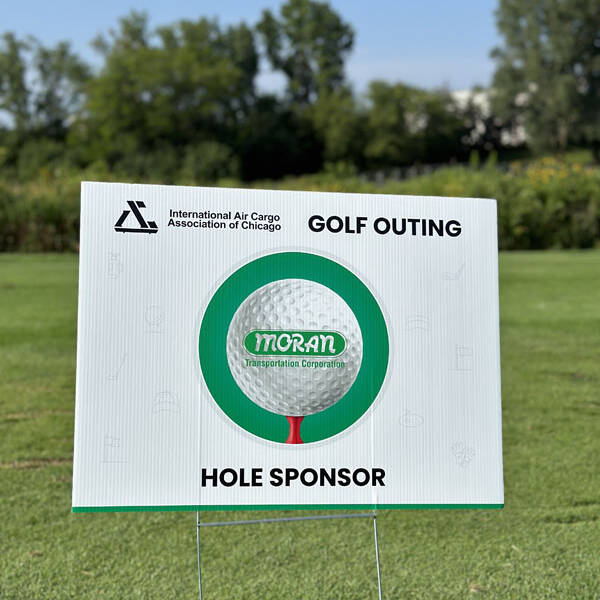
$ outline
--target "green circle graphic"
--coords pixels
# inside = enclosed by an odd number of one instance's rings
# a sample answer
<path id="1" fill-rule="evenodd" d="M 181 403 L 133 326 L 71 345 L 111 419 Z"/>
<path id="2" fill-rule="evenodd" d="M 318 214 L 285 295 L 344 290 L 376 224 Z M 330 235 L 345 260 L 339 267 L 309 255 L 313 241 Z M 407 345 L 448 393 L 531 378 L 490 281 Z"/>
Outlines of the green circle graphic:
<path id="1" fill-rule="evenodd" d="M 384 317 L 378 303 L 364 283 L 346 268 L 333 261 L 318 255 L 300 252 L 282 252 L 263 256 L 244 265 L 225 280 L 212 297 L 202 318 L 199 337 L 199 360 L 204 380 L 213 398 L 228 417 L 245 430 L 266 440 L 285 443 L 290 428 L 285 417 L 262 408 L 250 400 L 239 388 L 230 371 L 226 351 L 226 343 L 229 326 L 238 307 L 255 290 L 276 280 L 293 278 L 310 280 L 326 286 L 343 298 L 355 315 L 360 327 L 363 340 L 363 356 L 360 368 L 353 385 L 338 402 L 321 412 L 306 416 L 302 424 L 302 437 L 305 443 L 316 442 L 333 436 L 349 427 L 365 413 L 378 395 L 386 375 L 389 355 L 389 341 Z"/>

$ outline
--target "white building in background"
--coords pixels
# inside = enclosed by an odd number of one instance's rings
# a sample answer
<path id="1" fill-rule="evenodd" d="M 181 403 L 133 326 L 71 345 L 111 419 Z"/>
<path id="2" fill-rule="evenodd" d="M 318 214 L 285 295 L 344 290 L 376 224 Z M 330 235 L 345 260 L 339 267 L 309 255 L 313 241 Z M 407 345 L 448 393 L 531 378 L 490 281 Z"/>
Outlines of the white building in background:
<path id="1" fill-rule="evenodd" d="M 491 90 L 489 89 L 470 89 L 451 92 L 451 96 L 460 109 L 465 109 L 470 103 L 476 107 L 484 118 L 491 116 L 491 99 L 490 101 Z M 522 124 L 519 124 L 511 130 L 502 131 L 501 138 L 502 144 L 506 146 L 518 146 L 526 142 L 527 138 L 525 128 Z M 475 130 L 474 135 L 480 134 L 481 136 L 485 131 L 485 125 L 483 121 L 475 122 Z M 520 94 L 516 99 L 516 104 L 521 105 L 525 103 L 527 99 L 527 94 Z"/>

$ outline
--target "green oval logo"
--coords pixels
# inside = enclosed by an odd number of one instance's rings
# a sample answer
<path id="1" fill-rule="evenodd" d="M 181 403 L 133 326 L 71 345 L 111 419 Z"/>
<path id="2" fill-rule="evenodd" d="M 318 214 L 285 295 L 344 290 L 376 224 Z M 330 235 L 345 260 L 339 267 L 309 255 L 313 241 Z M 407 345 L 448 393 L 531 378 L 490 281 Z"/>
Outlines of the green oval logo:
<path id="1" fill-rule="evenodd" d="M 338 356 L 343 353 L 346 347 L 346 341 L 342 334 L 332 331 L 296 331 L 274 330 L 252 330 L 245 336 L 244 343 L 245 349 L 251 354 L 258 356 L 324 356 L 331 357 Z"/>

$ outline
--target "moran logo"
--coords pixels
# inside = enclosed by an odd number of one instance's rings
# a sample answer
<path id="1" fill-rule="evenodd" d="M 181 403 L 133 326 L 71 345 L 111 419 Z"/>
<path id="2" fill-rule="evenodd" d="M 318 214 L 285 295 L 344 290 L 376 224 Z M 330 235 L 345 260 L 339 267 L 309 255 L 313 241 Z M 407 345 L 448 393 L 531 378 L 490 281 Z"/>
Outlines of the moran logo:
<path id="1" fill-rule="evenodd" d="M 338 356 L 344 352 L 346 345 L 345 338 L 339 332 L 325 331 L 292 331 L 254 330 L 245 335 L 244 346 L 249 353 L 259 356 L 289 356 L 296 355 L 325 356 L 329 357 Z"/>

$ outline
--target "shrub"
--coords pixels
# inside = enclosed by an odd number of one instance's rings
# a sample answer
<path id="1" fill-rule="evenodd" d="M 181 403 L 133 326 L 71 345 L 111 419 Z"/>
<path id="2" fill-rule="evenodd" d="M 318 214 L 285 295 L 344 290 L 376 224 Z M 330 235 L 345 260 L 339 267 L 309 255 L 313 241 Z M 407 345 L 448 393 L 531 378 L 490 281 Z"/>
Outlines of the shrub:
<path id="1" fill-rule="evenodd" d="M 389 182 L 379 185 L 356 178 L 339 179 L 329 173 L 284 180 L 275 187 L 283 189 L 301 189 L 343 192 L 406 194 L 422 196 L 452 196 L 494 198 L 498 201 L 498 224 L 499 248 L 506 250 L 516 250 L 558 248 L 589 248 L 597 244 L 600 237 L 600 170 L 562 162 L 552 159 L 544 159 L 525 166 L 513 164 L 508 172 L 504 172 L 491 165 L 478 169 L 463 167 L 450 167 L 441 169 L 429 175 L 413 178 L 405 181 Z M 264 181 L 256 187 L 274 187 Z"/>
<path id="2" fill-rule="evenodd" d="M 550 159 L 544 159 L 528 165 L 514 164 L 506 173 L 489 164 L 481 168 L 453 167 L 443 168 L 429 175 L 379 184 L 371 183 L 342 168 L 331 168 L 321 174 L 256 183 L 253 187 L 263 188 L 323 191 L 476 197 L 496 198 L 498 202 L 499 245 L 501 249 L 590 248 L 597 244 L 600 236 L 600 170 Z M 61 251 L 76 250 L 78 244 L 80 180 L 129 181 L 128 177 L 109 172 L 105 164 L 97 163 L 82 172 L 41 172 L 37 179 L 23 184 L 0 181 L 0 251 Z M 236 168 L 228 162 L 231 158 L 216 147 L 209 153 L 205 147 L 198 155 L 207 161 L 203 164 L 190 154 L 186 168 L 182 169 L 180 183 L 203 182 L 210 172 L 213 177 L 225 175 Z M 241 185 L 234 181 L 221 181 L 222 185 Z"/>
<path id="3" fill-rule="evenodd" d="M 79 229 L 79 180 L 66 179 L 49 182 L 38 181 L 28 184 L 10 186 L 6 184 L 0 184 L 0 251 L 18 250 L 31 251 L 72 251 L 77 249 Z"/>

